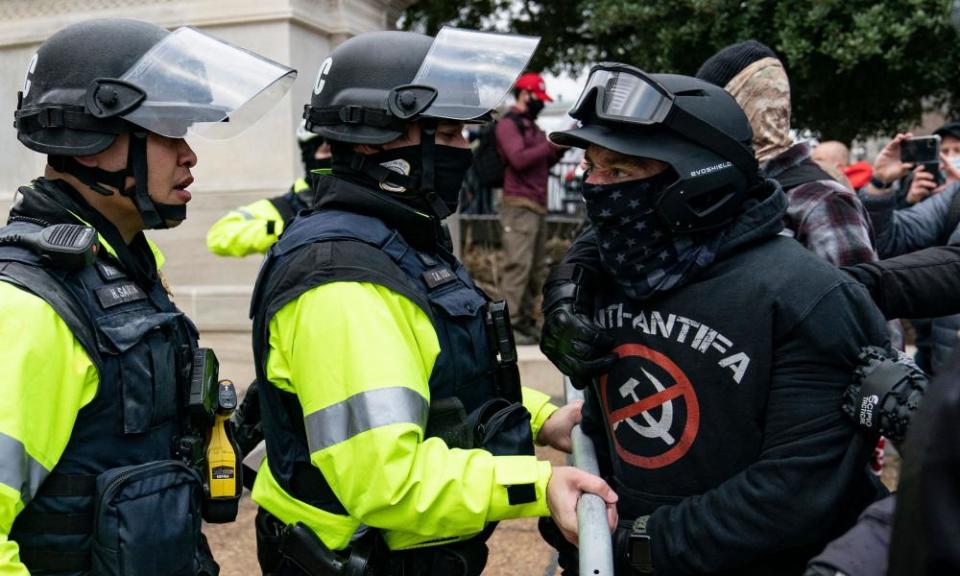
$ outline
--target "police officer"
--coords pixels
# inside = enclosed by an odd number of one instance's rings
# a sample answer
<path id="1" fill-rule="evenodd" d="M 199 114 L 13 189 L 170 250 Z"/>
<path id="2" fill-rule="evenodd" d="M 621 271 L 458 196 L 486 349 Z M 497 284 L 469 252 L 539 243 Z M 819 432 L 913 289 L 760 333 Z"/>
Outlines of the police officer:
<path id="1" fill-rule="evenodd" d="M 574 287 L 544 303 L 553 336 L 544 339 L 544 348 L 579 363 L 581 347 L 613 351 L 613 357 L 591 356 L 600 376 L 584 407 L 583 428 L 603 450 L 601 469 L 619 495 L 618 510 L 623 522 L 616 538 L 618 574 L 798 574 L 831 537 L 843 531 L 883 490 L 865 470 L 875 437 L 859 434 L 840 406 L 861 346 L 885 342 L 885 326 L 863 286 L 779 233 L 783 226 L 786 199 L 775 180 L 761 181 L 750 145 L 752 131 L 742 110 L 725 90 L 692 77 L 645 73 L 629 65 L 610 63 L 595 66 L 572 113 L 581 126 L 550 135 L 556 143 L 585 149 L 586 175 L 583 194 L 602 264 L 593 274 L 568 268 Z M 584 341 L 563 337 L 566 329 L 576 333 L 576 322 L 595 322 L 601 329 Z M 578 318 L 575 306 L 561 313 L 557 300 L 579 301 L 596 315 Z M 562 541 L 544 525 L 544 535 L 563 548 Z M 571 550 L 563 549 L 562 564 L 572 563 Z"/>
<path id="2" fill-rule="evenodd" d="M 170 32 L 152 24 L 127 19 L 103 19 L 69 25 L 44 42 L 30 62 L 15 118 L 18 140 L 29 149 L 47 155 L 46 174 L 20 189 L 7 226 L 0 230 L 0 388 L 4 408 L 0 410 L 0 572 L 10 574 L 214 574 L 218 572 L 200 531 L 204 495 L 198 470 L 185 465 L 186 397 L 197 345 L 196 328 L 170 300 L 159 271 L 164 258 L 143 233 L 144 229 L 172 228 L 184 221 L 196 155 L 183 138 L 189 129 L 234 133 L 247 123 L 230 115 L 259 93 L 279 99 L 292 82 L 296 72 L 187 27 Z"/>
<path id="3" fill-rule="evenodd" d="M 479 575 L 485 565 L 491 521 L 552 514 L 570 539 L 576 539 L 575 503 L 582 491 L 598 493 L 611 505 L 616 497 L 601 479 L 569 467 L 554 467 L 533 457 L 533 439 L 569 450 L 569 431 L 578 418 L 578 407 L 554 408 L 544 394 L 520 388 L 510 358 L 514 353 L 508 319 L 497 303 L 489 303 L 445 244 L 440 221 L 456 210 L 462 178 L 472 159 L 463 132 L 464 121 L 482 121 L 509 89 L 536 46 L 536 39 L 445 29 L 435 38 L 408 32 L 371 32 L 343 42 L 322 65 L 305 115 L 308 127 L 332 142 L 332 175 L 319 177 L 316 209 L 296 218 L 267 255 L 253 296 L 254 340 L 267 459 L 259 470 L 252 498 L 261 506 L 256 525 L 261 566 L 267 574 L 335 574 L 345 565 L 362 566 L 372 574 Z"/>
<path id="4" fill-rule="evenodd" d="M 306 129 L 303 122 L 297 130 L 297 138 L 305 171 L 304 176 L 297 179 L 285 194 L 262 200 L 234 209 L 214 223 L 208 231 L 206 239 L 208 248 L 214 255 L 242 257 L 255 253 L 265 253 L 279 237 L 285 226 L 297 213 L 313 205 L 313 190 L 311 184 L 314 170 L 330 168 L 330 147 L 323 137 Z"/>

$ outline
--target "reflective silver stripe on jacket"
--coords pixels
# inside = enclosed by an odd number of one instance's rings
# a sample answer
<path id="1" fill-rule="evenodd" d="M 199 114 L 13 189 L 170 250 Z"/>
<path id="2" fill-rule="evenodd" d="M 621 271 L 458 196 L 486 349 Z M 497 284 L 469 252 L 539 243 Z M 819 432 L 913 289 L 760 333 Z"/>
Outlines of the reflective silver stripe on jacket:
<path id="1" fill-rule="evenodd" d="M 254 220 L 255 216 L 250 212 L 245 209 L 235 209 L 235 212 L 243 216 L 244 220 Z"/>
<path id="2" fill-rule="evenodd" d="M 404 387 L 389 387 L 358 393 L 343 401 L 306 415 L 305 422 L 309 449 L 311 453 L 321 450 L 347 440 L 356 435 L 371 429 L 397 423 L 412 423 L 425 430 L 429 411 L 429 405 L 426 399 L 414 390 Z"/>
<path id="3" fill-rule="evenodd" d="M 0 482 L 19 492 L 22 502 L 26 506 L 37 492 L 41 484 L 50 472 L 28 454 L 22 442 L 0 432 Z"/>

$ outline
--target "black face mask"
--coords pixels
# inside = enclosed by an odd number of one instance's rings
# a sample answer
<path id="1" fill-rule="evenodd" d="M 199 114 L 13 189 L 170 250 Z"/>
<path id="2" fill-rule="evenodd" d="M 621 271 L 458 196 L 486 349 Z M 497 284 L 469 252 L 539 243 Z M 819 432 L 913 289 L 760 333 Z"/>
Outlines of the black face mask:
<path id="1" fill-rule="evenodd" d="M 418 145 L 380 151 L 365 157 L 366 161 L 412 178 L 409 189 L 387 182 L 381 183 L 374 181 L 366 174 L 351 169 L 349 158 L 341 159 L 332 164 L 334 174 L 367 186 L 373 185 L 377 189 L 387 193 L 419 210 L 430 213 L 434 212 L 429 202 L 420 191 L 422 183 L 422 148 Z M 433 190 L 451 212 L 455 212 L 459 206 L 460 191 L 465 174 L 472 164 L 473 159 L 472 150 L 448 146 L 436 145 L 434 149 L 434 167 Z"/>
<path id="2" fill-rule="evenodd" d="M 527 101 L 527 115 L 532 119 L 536 119 L 545 107 L 545 103 L 540 100 L 531 98 L 531 99 Z"/>
<path id="3" fill-rule="evenodd" d="M 465 148 L 437 145 L 435 149 L 434 170 L 434 188 L 452 214 L 458 210 L 461 190 L 463 181 L 466 174 L 473 162 L 472 150 Z"/>

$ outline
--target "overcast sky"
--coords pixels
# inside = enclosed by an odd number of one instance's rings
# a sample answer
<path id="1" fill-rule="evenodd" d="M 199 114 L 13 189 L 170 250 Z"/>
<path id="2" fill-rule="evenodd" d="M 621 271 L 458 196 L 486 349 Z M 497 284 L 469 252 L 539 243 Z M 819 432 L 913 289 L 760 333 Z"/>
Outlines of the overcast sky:
<path id="1" fill-rule="evenodd" d="M 564 74 L 557 76 L 546 74 L 544 76 L 548 93 L 557 101 L 566 103 L 571 107 L 580 93 L 580 90 L 586 79 L 586 70 L 583 71 L 578 78 L 572 78 L 568 75 Z"/>

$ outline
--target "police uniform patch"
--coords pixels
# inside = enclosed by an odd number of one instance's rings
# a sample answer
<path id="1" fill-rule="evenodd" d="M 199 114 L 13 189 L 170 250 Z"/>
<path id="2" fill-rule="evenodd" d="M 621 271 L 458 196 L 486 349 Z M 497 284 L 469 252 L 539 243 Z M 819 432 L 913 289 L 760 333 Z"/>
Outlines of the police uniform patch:
<path id="1" fill-rule="evenodd" d="M 456 280 L 457 277 L 449 268 L 441 267 L 439 268 L 434 268 L 423 272 L 422 276 L 428 287 L 432 289 Z"/>
<path id="2" fill-rule="evenodd" d="M 147 299 L 147 295 L 142 290 L 139 286 L 132 282 L 118 284 L 103 287 L 96 290 L 96 296 L 102 308 L 106 309 L 128 303 Z"/>
<path id="3" fill-rule="evenodd" d="M 125 275 L 120 269 L 110 264 L 98 260 L 96 263 L 97 270 L 101 277 L 106 281 L 112 281 L 124 277 Z"/>

